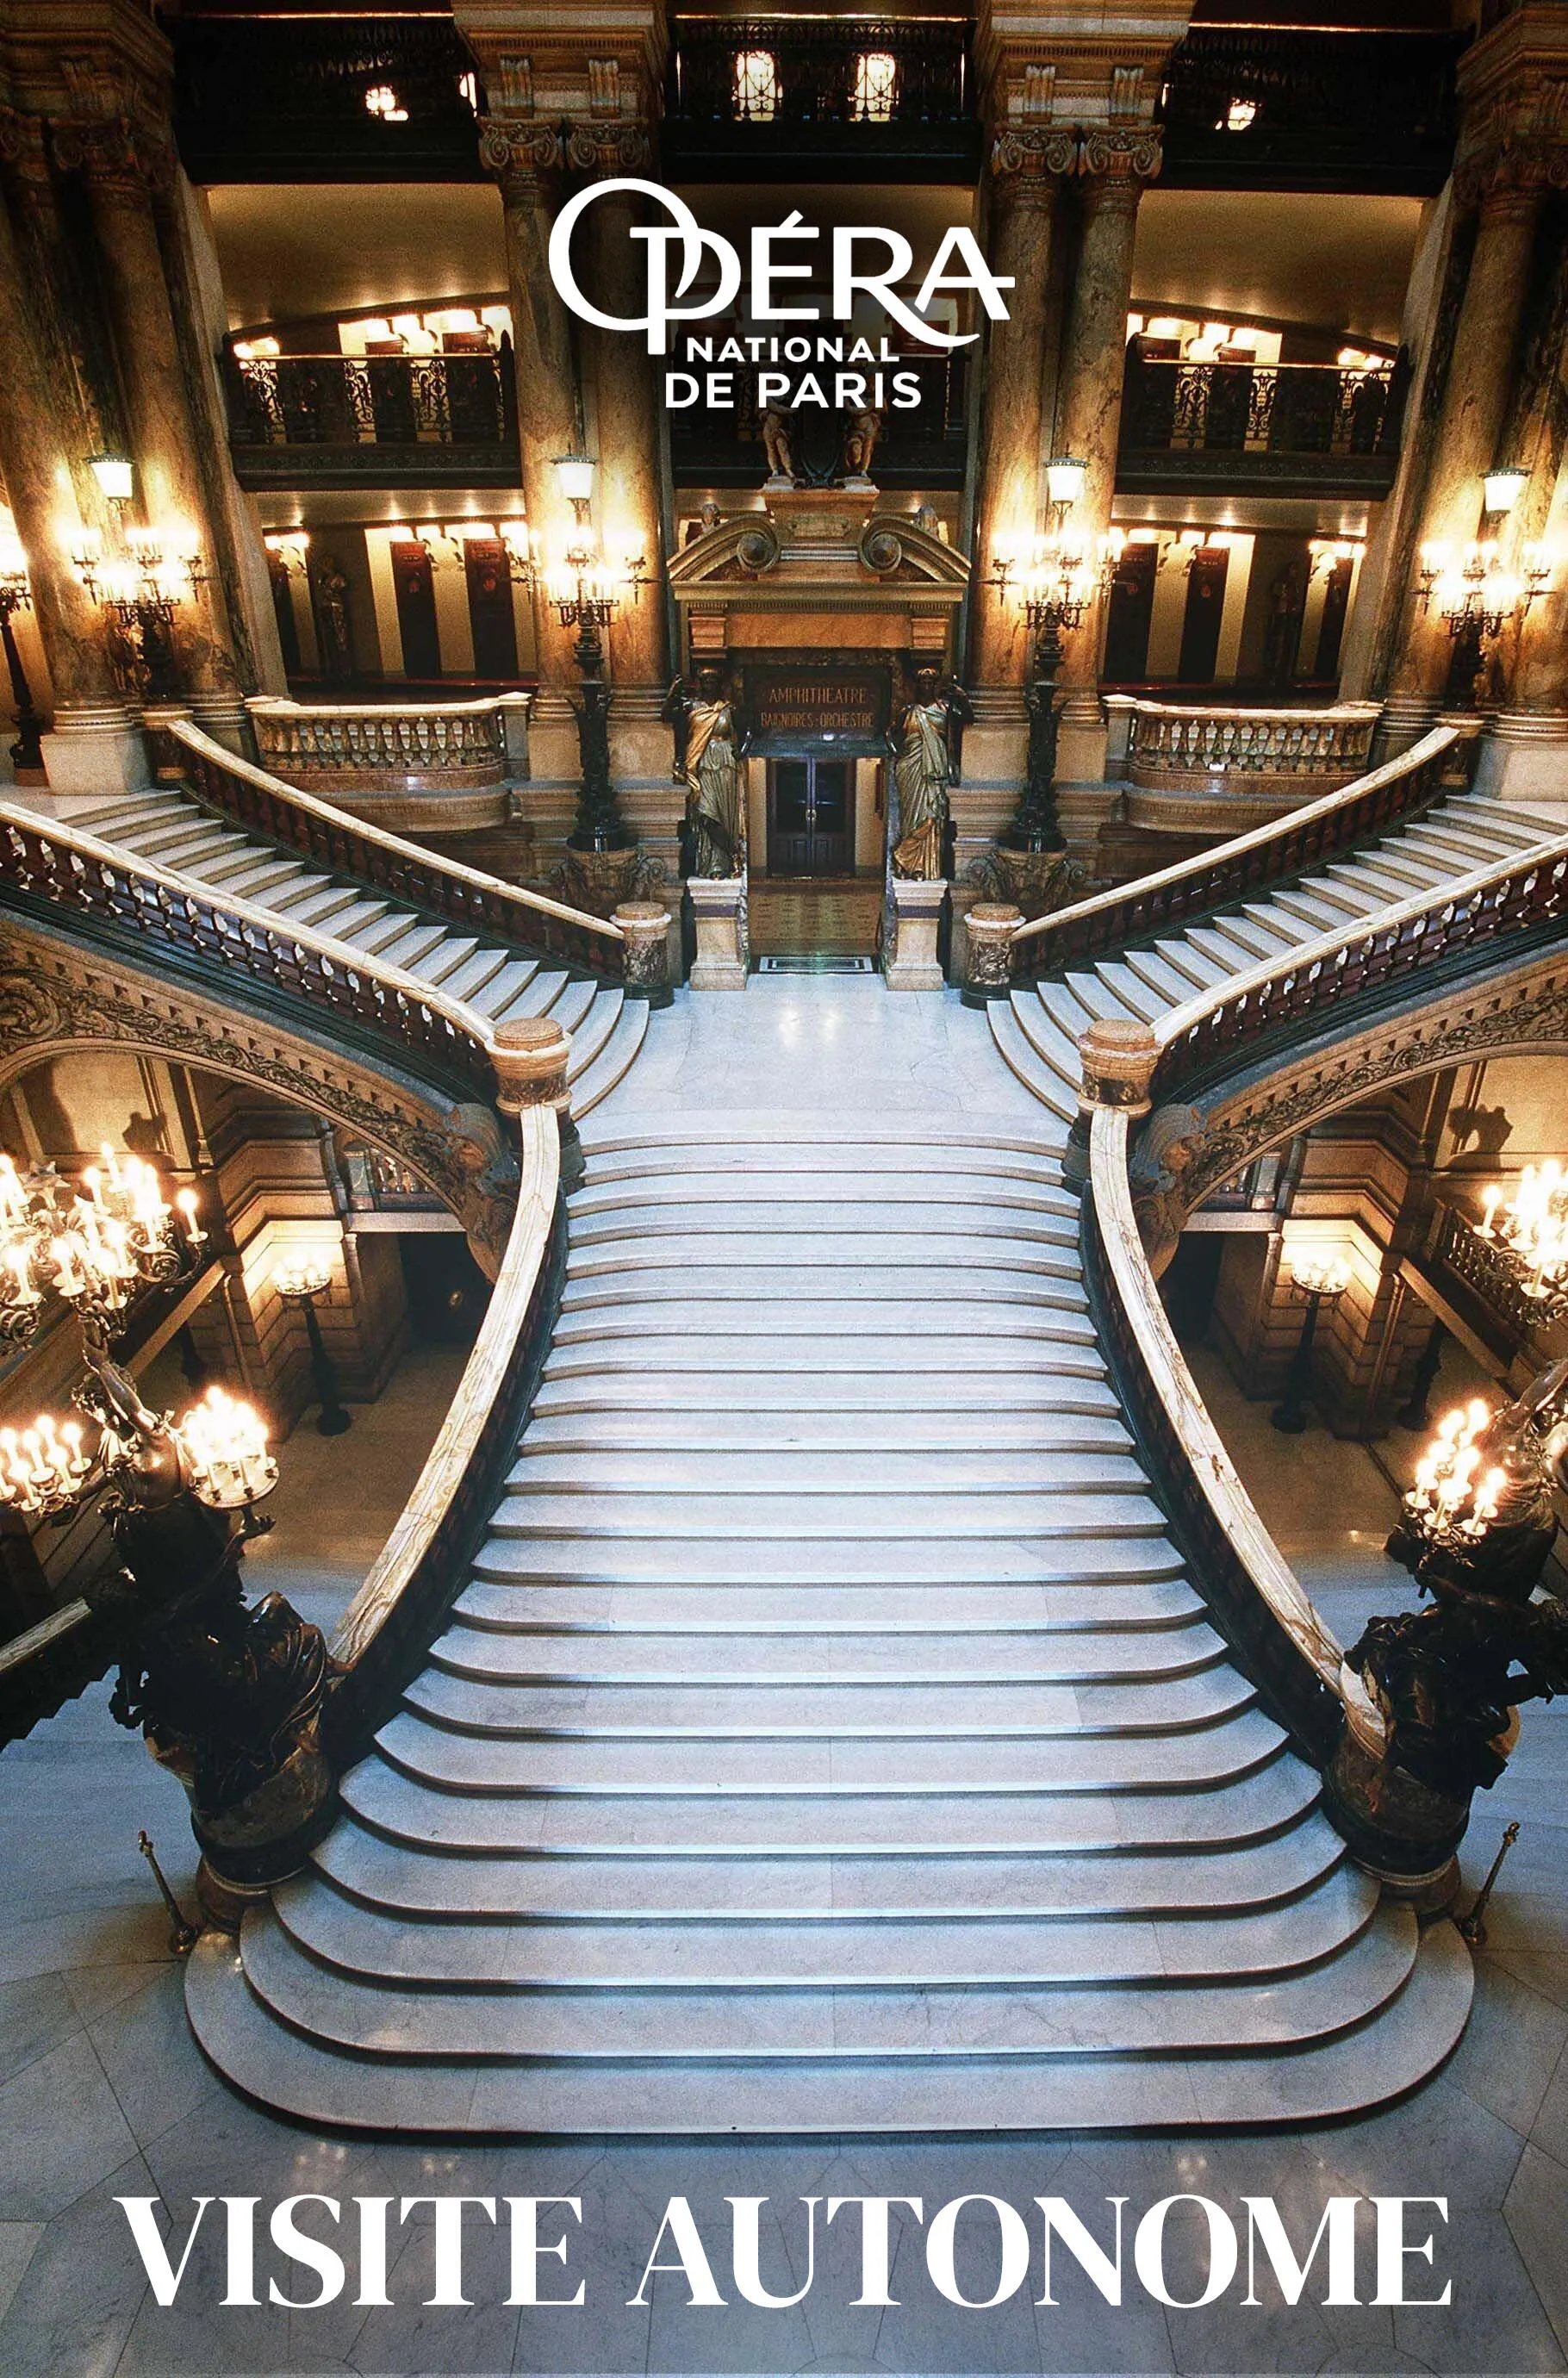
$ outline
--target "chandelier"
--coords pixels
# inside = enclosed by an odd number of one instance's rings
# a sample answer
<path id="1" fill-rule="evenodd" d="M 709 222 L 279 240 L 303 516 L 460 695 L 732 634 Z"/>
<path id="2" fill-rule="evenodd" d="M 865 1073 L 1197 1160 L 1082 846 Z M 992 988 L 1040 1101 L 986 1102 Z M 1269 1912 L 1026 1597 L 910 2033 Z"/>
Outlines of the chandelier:
<path id="1" fill-rule="evenodd" d="M 1478 1544 L 1497 1518 L 1507 1478 L 1502 1469 L 1485 1464 L 1485 1449 L 1478 1441 L 1494 1417 L 1491 1407 L 1479 1398 L 1444 1416 L 1417 1467 L 1414 1483 L 1402 1500 L 1406 1530 L 1426 1547 L 1458 1553 Z"/>
<path id="2" fill-rule="evenodd" d="M 78 1184 L 47 1167 L 22 1173 L 9 1155 L 0 1153 L 0 1338 L 18 1345 L 31 1341 L 53 1293 L 78 1311 L 87 1335 L 111 1339 L 121 1328 L 138 1287 L 171 1284 L 186 1275 L 208 1235 L 197 1224 L 196 1193 L 187 1187 L 169 1205 L 155 1169 L 135 1155 L 119 1156 L 106 1145 L 102 1166 L 86 1169 Z"/>
<path id="3" fill-rule="evenodd" d="M 1499 1187 L 1485 1192 L 1481 1222 L 1470 1226 L 1478 1239 L 1506 1265 L 1514 1286 L 1538 1309 L 1543 1322 L 1568 1311 L 1568 1178 L 1560 1160 L 1552 1159 L 1525 1167 L 1511 1198 Z"/>

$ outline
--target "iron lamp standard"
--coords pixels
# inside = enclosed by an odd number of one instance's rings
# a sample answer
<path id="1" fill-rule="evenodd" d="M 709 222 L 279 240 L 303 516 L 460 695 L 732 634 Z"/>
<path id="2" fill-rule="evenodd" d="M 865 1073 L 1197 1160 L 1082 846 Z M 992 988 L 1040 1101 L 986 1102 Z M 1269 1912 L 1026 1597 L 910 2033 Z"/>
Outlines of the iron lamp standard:
<path id="1" fill-rule="evenodd" d="M 131 528 L 125 533 L 130 559 L 105 561 L 97 531 L 84 530 L 71 554 L 72 565 L 90 599 L 99 604 L 108 626 L 119 638 L 123 656 L 117 665 L 143 696 L 157 702 L 178 699 L 181 689 L 174 637 L 178 612 L 185 602 L 196 599 L 208 582 L 208 571 L 199 549 L 187 540 L 167 550 L 163 533 L 152 528 Z"/>
<path id="2" fill-rule="evenodd" d="M 1314 1345 L 1321 1309 L 1325 1303 L 1332 1307 L 1348 1288 L 1351 1275 L 1348 1263 L 1342 1256 L 1304 1255 L 1292 1262 L 1290 1288 L 1292 1294 L 1304 1300 L 1306 1308 L 1302 1329 L 1287 1371 L 1282 1400 L 1270 1415 L 1273 1427 L 1284 1434 L 1301 1434 L 1307 1426 L 1305 1404 L 1311 1388 Z"/>
<path id="3" fill-rule="evenodd" d="M 9 752 L 15 770 L 37 773 L 42 770 L 42 737 L 46 721 L 34 705 L 12 624 L 14 614 L 32 607 L 26 554 L 18 538 L 11 532 L 0 532 L 0 643 L 3 647 L 14 706 L 18 737 Z"/>
<path id="4" fill-rule="evenodd" d="M 1095 577 L 1080 545 L 1071 543 L 1066 522 L 1086 483 L 1086 464 L 1074 457 L 1056 457 L 1045 466 L 1053 528 L 1049 535 L 1033 540 L 1025 552 L 1003 548 L 994 558 L 989 582 L 1000 594 L 1019 599 L 1033 643 L 1030 679 L 1024 695 L 1028 729 L 1024 780 L 1013 816 L 999 840 L 1004 849 L 1033 854 L 1060 853 L 1066 847 L 1056 804 L 1056 775 L 1060 704 L 1055 681 L 1066 654 L 1061 637 L 1079 629 L 1095 587 Z M 1113 572 L 1124 539 L 1114 530 L 1101 540 L 1101 570 L 1107 578 Z"/>
<path id="5" fill-rule="evenodd" d="M 323 1262 L 302 1260 L 278 1267 L 273 1275 L 274 1287 L 284 1304 L 303 1314 L 306 1327 L 312 1380 L 319 1408 L 316 1429 L 324 1436 L 338 1436 L 349 1431 L 353 1418 L 340 1399 L 335 1370 L 326 1348 L 317 1315 L 317 1305 L 330 1291 L 330 1270 Z"/>

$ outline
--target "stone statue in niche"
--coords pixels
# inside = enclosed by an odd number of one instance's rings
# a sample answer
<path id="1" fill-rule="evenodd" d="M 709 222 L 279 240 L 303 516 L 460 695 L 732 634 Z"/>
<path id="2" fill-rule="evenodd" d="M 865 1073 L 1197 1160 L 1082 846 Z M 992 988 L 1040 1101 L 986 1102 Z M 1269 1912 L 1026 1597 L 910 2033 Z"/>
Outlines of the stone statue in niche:
<path id="1" fill-rule="evenodd" d="M 792 489 L 796 484 L 790 432 L 791 415 L 786 410 L 771 404 L 761 415 L 761 436 L 769 474 L 764 483 L 764 492 Z"/>
<path id="2" fill-rule="evenodd" d="M 870 474 L 871 462 L 882 426 L 882 414 L 870 407 L 853 410 L 848 415 L 844 445 L 844 485 L 846 490 L 875 493 L 875 488 Z"/>
<path id="3" fill-rule="evenodd" d="M 668 691 L 661 715 L 675 727 L 676 739 L 676 773 L 688 787 L 687 823 L 690 847 L 689 873 L 700 877 L 727 880 L 744 871 L 745 838 L 740 765 L 734 709 L 717 667 L 700 668 L 695 694 L 677 678 Z"/>
<path id="4" fill-rule="evenodd" d="M 944 874 L 949 823 L 949 787 L 959 779 L 961 727 L 974 717 L 967 693 L 954 682 L 943 688 L 940 671 L 928 666 L 917 671 L 915 694 L 901 721 L 893 775 L 896 801 L 896 836 L 892 852 L 892 872 L 903 879 L 936 881 Z"/>
<path id="5" fill-rule="evenodd" d="M 344 682 L 353 676 L 353 653 L 352 625 L 349 610 L 349 582 L 334 558 L 327 554 L 311 572 L 311 583 L 323 676 L 329 682 Z"/>
<path id="6" fill-rule="evenodd" d="M 1154 1279 L 1161 1278 L 1176 1254 L 1189 1206 L 1180 1183 L 1206 1137 L 1202 1112 L 1189 1105 L 1171 1105 L 1157 1110 L 1151 1117 L 1128 1159 L 1134 1217 Z"/>

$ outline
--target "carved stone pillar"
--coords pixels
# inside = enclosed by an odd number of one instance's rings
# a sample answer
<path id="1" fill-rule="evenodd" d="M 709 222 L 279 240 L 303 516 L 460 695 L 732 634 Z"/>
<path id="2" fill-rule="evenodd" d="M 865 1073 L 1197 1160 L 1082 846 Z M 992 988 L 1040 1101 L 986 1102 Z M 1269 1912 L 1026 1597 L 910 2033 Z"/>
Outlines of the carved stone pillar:
<path id="1" fill-rule="evenodd" d="M 1507 408 L 1541 195 L 1536 176 L 1515 173 L 1506 159 L 1491 171 L 1482 193 L 1478 224 L 1411 559 L 1417 568 L 1421 546 L 1435 541 L 1461 548 L 1481 531 L 1482 474 L 1493 466 Z M 1412 741 L 1440 708 L 1452 646 L 1443 619 L 1435 603 L 1425 609 L 1409 598 L 1388 686 L 1387 711 L 1394 750 Z"/>
<path id="2" fill-rule="evenodd" d="M 1019 605 L 985 583 L 999 555 L 1011 540 L 1028 541 L 1037 527 L 1053 234 L 1061 175 L 1073 166 L 1077 146 L 1071 133 L 1008 129 L 995 142 L 992 155 L 990 259 L 994 271 L 1012 277 L 1008 319 L 991 325 L 987 353 L 974 600 L 973 675 L 978 689 L 1023 688 L 1027 673 L 1028 640 Z"/>
<path id="3" fill-rule="evenodd" d="M 1112 514 L 1137 210 L 1144 180 L 1159 168 L 1158 135 L 1151 132 L 1114 146 L 1108 135 L 1085 143 L 1083 233 L 1065 334 L 1055 443 L 1059 453 L 1081 459 L 1085 466 L 1084 486 L 1069 522 L 1070 531 L 1093 567 Z M 1058 773 L 1063 782 L 1100 779 L 1104 774 L 1105 729 L 1097 689 L 1103 597 L 1096 592 L 1078 630 L 1071 634 L 1059 683 L 1066 695 L 1059 740 Z"/>
<path id="4" fill-rule="evenodd" d="M 32 278 L 26 270 L 11 215 L 0 201 L 0 353 L 6 357 L 4 402 L 0 402 L 0 471 L 27 560 L 33 607 L 49 672 L 53 721 L 44 741 L 45 764 L 54 795 L 103 791 L 146 782 L 140 741 L 110 664 L 102 616 L 71 567 L 68 556 L 70 525 L 77 516 L 76 471 L 86 459 L 71 448 L 88 435 L 76 390 L 27 299 Z M 0 152 L 12 165 L 20 162 L 20 135 L 11 119 L 12 140 L 0 140 Z"/>
<path id="5" fill-rule="evenodd" d="M 625 553 L 641 554 L 651 583 L 624 600 L 608 636 L 616 689 L 657 688 L 661 695 L 669 679 L 662 589 L 658 438 L 653 361 L 640 336 L 589 327 L 584 339 L 592 359 L 598 469 L 595 506 L 603 547 L 612 559 Z M 633 320 L 645 310 L 646 254 L 631 234 L 638 215 L 631 198 L 620 192 L 590 207 L 586 220 L 584 291 L 603 311 Z M 569 162 L 579 167 L 591 163 L 596 179 L 648 176 L 650 142 L 642 129 L 590 126 L 574 130 L 569 143 Z"/>
<path id="6" fill-rule="evenodd" d="M 200 434 L 193 417 L 147 170 L 125 121 L 56 126 L 54 146 L 62 167 L 82 169 L 95 233 L 128 417 L 139 506 L 147 525 L 187 537 L 199 548 L 208 574 L 207 586 L 184 607 L 175 637 L 180 670 L 199 722 L 235 727 L 243 715 L 240 684 L 231 643 L 226 604 L 215 560 L 213 531 L 200 462 Z M 172 158 L 151 161 L 154 170 L 174 170 Z"/>
<path id="7" fill-rule="evenodd" d="M 547 567 L 566 550 L 576 524 L 571 507 L 559 493 L 555 458 L 581 450 L 582 432 L 571 323 L 548 273 L 548 247 L 554 212 L 551 185 L 564 160 L 559 133 L 548 126 L 491 117 L 483 127 L 480 156 L 501 189 L 511 316 L 521 478 L 531 534 Z M 575 683 L 569 640 L 541 589 L 534 595 L 535 637 L 541 678 L 557 687 Z"/>

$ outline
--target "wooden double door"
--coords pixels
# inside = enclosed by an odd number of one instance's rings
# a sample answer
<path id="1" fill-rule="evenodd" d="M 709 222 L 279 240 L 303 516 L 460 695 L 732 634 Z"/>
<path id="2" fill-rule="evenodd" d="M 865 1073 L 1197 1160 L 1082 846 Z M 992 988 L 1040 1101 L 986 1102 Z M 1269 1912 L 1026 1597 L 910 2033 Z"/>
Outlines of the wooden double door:
<path id="1" fill-rule="evenodd" d="M 844 876 L 853 871 L 854 829 L 853 802 L 854 762 L 812 756 L 774 759 L 768 763 L 768 870 L 772 876 Z"/>

